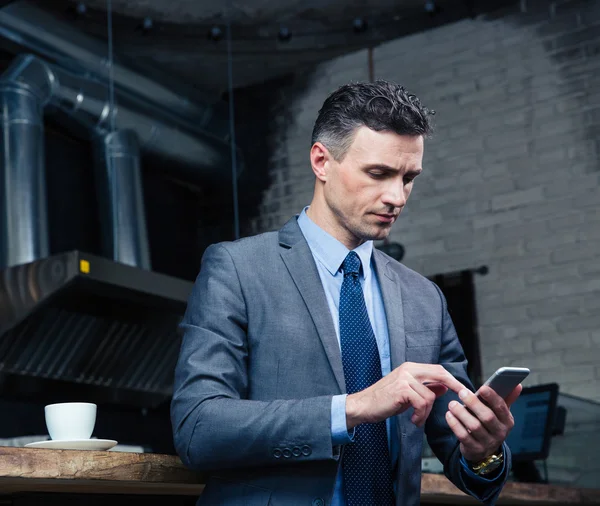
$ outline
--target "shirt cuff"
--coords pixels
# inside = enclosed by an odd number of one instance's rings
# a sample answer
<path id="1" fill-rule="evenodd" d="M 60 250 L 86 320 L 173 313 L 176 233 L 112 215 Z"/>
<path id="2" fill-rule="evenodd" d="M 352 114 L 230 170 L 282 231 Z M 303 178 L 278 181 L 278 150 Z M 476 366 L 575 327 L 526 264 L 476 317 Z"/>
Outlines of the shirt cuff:
<path id="1" fill-rule="evenodd" d="M 346 444 L 352 442 L 354 439 L 354 428 L 350 434 L 347 429 L 346 418 L 346 402 L 347 394 L 340 395 L 332 396 L 331 413 L 331 426 L 332 442 L 333 446 Z"/>
<path id="2" fill-rule="evenodd" d="M 476 474 L 471 468 L 462 454 L 461 456 L 460 461 L 464 471 L 469 477 L 482 483 L 490 483 L 494 482 L 499 478 L 503 476 L 505 468 L 505 462 L 503 458 L 502 466 L 496 469 L 493 473 L 492 477 L 488 478 L 487 477 Z"/>

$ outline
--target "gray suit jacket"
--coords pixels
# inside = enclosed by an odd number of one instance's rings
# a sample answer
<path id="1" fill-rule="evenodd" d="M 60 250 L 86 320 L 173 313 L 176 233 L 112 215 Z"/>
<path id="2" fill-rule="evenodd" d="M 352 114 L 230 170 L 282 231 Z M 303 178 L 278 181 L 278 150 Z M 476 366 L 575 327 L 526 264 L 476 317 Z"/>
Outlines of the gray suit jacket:
<path id="1" fill-rule="evenodd" d="M 331 446 L 331 396 L 346 392 L 340 351 L 327 301 L 313 257 L 294 217 L 280 230 L 207 248 L 182 324 L 183 340 L 177 368 L 171 412 L 175 446 L 185 466 L 210 472 L 206 487 L 197 504 L 201 505 L 292 506 L 322 506 L 330 504 L 343 447 Z M 472 388 L 466 374 L 466 362 L 442 294 L 435 284 L 375 249 L 372 256 L 383 296 L 388 324 L 393 369 L 406 361 L 443 364 L 458 380 Z M 485 488 L 462 477 L 457 441 L 445 421 L 445 412 L 453 394 L 449 393 L 437 400 L 425 426 L 429 444 L 444 464 L 445 473 L 458 487 L 492 504 L 501 490 L 507 474 Z M 396 417 L 392 425 L 397 432 L 401 452 L 395 472 L 398 494 L 397 505 L 419 505 L 423 430 L 410 422 L 411 410 Z M 510 454 L 505 444 L 506 469 L 510 469 Z"/>

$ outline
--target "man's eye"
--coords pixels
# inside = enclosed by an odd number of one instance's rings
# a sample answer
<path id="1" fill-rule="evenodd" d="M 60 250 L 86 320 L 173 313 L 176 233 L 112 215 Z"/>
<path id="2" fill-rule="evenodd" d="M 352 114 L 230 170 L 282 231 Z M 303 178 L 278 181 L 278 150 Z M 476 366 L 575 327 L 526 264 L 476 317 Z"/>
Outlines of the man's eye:
<path id="1" fill-rule="evenodd" d="M 412 177 L 407 177 L 405 178 L 404 179 L 404 184 L 409 184 L 414 181 L 414 178 Z"/>
<path id="2" fill-rule="evenodd" d="M 380 172 L 369 172 L 369 175 L 374 178 L 382 178 L 385 174 L 386 173 Z"/>

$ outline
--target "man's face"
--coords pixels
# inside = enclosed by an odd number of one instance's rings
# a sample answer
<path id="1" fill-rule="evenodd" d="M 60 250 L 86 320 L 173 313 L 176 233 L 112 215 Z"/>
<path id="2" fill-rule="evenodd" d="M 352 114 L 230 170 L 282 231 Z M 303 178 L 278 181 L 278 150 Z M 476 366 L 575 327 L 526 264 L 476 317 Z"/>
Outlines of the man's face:
<path id="1" fill-rule="evenodd" d="M 399 135 L 391 132 L 376 132 L 364 126 L 356 130 L 354 141 L 343 160 L 339 163 L 329 154 L 325 163 L 326 182 L 323 186 L 323 193 L 326 205 L 332 212 L 337 227 L 341 228 L 340 232 L 345 233 L 349 241 L 359 243 L 368 240 L 381 240 L 388 236 L 392 226 L 404 207 L 412 190 L 414 178 L 422 171 L 423 147 L 423 137 Z"/>

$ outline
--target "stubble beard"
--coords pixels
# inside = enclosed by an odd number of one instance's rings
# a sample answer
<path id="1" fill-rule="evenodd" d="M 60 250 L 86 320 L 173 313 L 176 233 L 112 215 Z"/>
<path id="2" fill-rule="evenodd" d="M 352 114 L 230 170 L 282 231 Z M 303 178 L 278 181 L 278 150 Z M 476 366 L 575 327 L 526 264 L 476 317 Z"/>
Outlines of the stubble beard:
<path id="1" fill-rule="evenodd" d="M 352 213 L 345 213 L 343 209 L 335 205 L 329 203 L 328 207 L 336 218 L 338 222 L 344 229 L 362 242 L 374 240 L 382 240 L 388 237 L 393 224 L 375 223 L 369 223 L 368 220 L 371 215 L 367 214 L 362 215 L 357 219 L 352 219 Z"/>
<path id="2" fill-rule="evenodd" d="M 389 236 L 393 224 L 370 224 L 362 222 L 355 226 L 352 224 L 347 228 L 354 236 L 364 241 L 379 240 L 383 240 Z"/>

